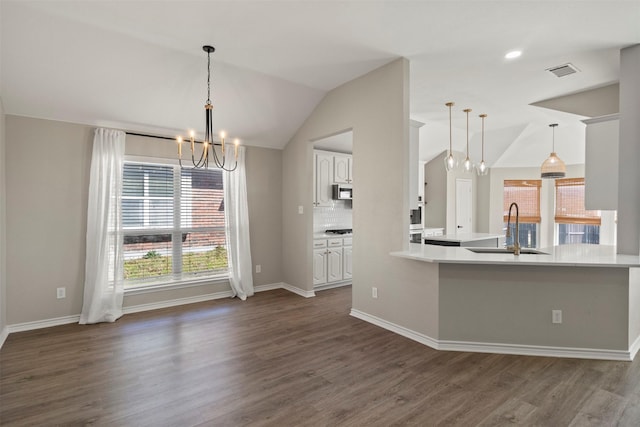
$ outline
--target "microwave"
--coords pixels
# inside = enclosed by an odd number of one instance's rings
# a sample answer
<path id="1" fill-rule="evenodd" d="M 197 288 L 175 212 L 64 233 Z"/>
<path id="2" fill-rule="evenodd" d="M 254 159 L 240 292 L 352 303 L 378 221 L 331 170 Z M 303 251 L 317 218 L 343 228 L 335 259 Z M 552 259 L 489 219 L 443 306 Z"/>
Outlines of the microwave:
<path id="1" fill-rule="evenodd" d="M 332 198 L 335 200 L 352 200 L 352 186 L 344 184 L 334 184 L 332 187 Z"/>

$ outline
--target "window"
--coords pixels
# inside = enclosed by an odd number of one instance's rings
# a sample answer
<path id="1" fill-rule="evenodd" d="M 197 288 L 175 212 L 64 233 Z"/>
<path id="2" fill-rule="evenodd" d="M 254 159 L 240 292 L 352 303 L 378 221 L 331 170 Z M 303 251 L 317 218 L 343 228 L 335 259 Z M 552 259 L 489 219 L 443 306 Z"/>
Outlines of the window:
<path id="1" fill-rule="evenodd" d="M 600 236 L 601 215 L 600 211 L 590 211 L 585 209 L 584 194 L 584 178 L 565 178 L 563 179 L 557 179 L 555 183 L 555 196 L 556 200 L 555 221 L 558 225 L 557 229 L 558 235 L 558 244 L 583 243 L 599 244 Z"/>
<path id="2" fill-rule="evenodd" d="M 198 170 L 182 169 L 178 166 L 133 162 L 125 162 L 123 173 L 122 220 L 124 231 L 124 271 L 125 287 L 135 287 L 174 283 L 207 277 L 226 276 L 228 269 L 225 227 L 222 171 L 218 169 Z"/>
<path id="3" fill-rule="evenodd" d="M 519 242 L 522 247 L 537 247 L 538 225 L 541 221 L 540 208 L 540 198 L 541 180 L 504 180 L 503 204 L 504 226 L 506 231 L 509 208 L 512 202 L 517 202 L 519 210 Z M 515 216 L 513 214 L 511 225 L 511 238 L 506 239 L 506 245 L 512 245 L 515 232 Z M 511 213 L 515 214 L 515 208 Z"/>

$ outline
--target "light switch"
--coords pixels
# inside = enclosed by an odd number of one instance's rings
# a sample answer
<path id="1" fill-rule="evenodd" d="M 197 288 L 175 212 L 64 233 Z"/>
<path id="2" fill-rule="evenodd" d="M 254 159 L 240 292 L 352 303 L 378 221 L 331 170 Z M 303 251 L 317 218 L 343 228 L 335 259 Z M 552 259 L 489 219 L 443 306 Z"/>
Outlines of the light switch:
<path id="1" fill-rule="evenodd" d="M 304 206 L 300 205 L 298 207 L 298 214 L 301 214 L 302 216 L 304 209 L 303 211 L 303 207 Z"/>

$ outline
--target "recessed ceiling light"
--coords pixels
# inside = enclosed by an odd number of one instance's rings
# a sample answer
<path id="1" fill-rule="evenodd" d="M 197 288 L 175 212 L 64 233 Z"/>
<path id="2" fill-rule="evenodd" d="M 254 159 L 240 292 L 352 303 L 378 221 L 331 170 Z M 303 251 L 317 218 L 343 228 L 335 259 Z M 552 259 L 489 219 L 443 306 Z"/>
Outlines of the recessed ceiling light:
<path id="1" fill-rule="evenodd" d="M 513 59 L 517 58 L 521 56 L 522 52 L 517 50 L 513 50 L 515 51 L 511 51 L 505 54 L 505 58 L 508 59 Z"/>

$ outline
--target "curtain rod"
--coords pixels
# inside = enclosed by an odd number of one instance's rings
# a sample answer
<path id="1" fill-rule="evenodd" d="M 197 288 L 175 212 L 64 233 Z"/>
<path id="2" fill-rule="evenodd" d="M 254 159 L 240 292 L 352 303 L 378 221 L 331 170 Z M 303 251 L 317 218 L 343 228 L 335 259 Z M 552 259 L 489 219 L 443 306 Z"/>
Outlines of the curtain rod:
<path id="1" fill-rule="evenodd" d="M 125 133 L 128 135 L 147 137 L 152 138 L 168 140 L 176 142 L 176 138 L 158 135 L 147 134 L 143 133 L 133 132 L 126 131 Z M 203 144 L 203 141 L 194 140 L 195 143 Z M 217 142 L 214 142 L 213 145 L 221 146 L 221 144 Z M 191 139 L 187 138 L 183 141 L 186 143 L 190 141 L 190 140 Z"/>

